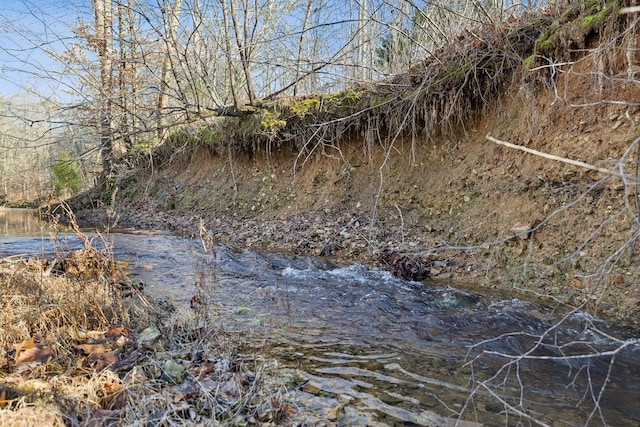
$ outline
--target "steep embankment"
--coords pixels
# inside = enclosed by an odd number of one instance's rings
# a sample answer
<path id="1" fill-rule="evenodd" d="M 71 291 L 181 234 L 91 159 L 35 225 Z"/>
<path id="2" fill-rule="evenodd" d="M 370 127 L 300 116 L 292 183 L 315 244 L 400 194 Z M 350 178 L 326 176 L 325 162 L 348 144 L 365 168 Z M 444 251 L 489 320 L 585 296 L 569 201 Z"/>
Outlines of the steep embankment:
<path id="1" fill-rule="evenodd" d="M 555 16 L 528 17 L 522 21 L 464 36 L 457 45 L 440 51 L 438 63 L 428 60 L 402 77 L 328 97 L 310 97 L 267 105 L 253 120 L 253 131 L 236 119 L 193 132 L 183 131 L 154 153 L 154 162 L 121 182 L 112 225 L 165 228 L 196 236 L 201 223 L 218 238 L 265 249 L 280 249 L 307 254 L 334 256 L 387 265 L 398 274 L 415 277 L 470 278 L 470 285 L 523 290 L 574 305 L 587 304 L 588 310 L 634 322 L 640 321 L 640 262 L 634 239 L 638 212 L 635 177 L 636 146 L 632 144 L 638 132 L 640 91 L 635 73 L 639 64 L 635 28 L 630 16 L 617 16 L 617 5 L 584 3 Z M 624 179 L 505 147 L 485 139 L 487 135 L 544 152 L 606 168 L 624 164 Z"/>

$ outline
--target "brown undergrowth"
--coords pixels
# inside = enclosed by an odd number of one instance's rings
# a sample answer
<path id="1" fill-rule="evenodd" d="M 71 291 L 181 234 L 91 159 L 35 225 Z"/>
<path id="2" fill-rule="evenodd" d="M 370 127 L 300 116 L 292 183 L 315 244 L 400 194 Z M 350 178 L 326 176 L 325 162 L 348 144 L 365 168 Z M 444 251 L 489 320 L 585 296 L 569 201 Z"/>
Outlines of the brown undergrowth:
<path id="1" fill-rule="evenodd" d="M 64 254 L 57 243 L 58 225 L 52 220 L 51 238 L 57 249 L 52 259 L 13 257 L 0 259 L 0 285 L 2 289 L 0 319 L 0 426 L 44 426 L 157 425 L 235 423 L 239 425 L 275 422 L 281 419 L 287 410 L 276 388 L 270 389 L 262 384 L 268 365 L 255 347 L 246 356 L 240 337 L 225 332 L 215 324 L 208 295 L 215 284 L 215 251 L 205 229 L 202 234 L 204 254 L 191 307 L 178 308 L 146 296 L 138 289 L 143 285 L 129 279 L 125 263 L 115 261 L 106 236 L 98 235 L 92 239 L 80 231 L 71 211 L 65 209 L 70 225 L 81 245 L 80 249 Z"/>

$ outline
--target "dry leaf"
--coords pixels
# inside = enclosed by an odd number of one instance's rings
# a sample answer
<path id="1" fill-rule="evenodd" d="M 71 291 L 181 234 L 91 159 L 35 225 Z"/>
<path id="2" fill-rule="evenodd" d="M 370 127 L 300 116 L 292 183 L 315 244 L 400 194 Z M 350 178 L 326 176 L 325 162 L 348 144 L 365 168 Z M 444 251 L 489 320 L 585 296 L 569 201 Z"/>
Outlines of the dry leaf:
<path id="1" fill-rule="evenodd" d="M 575 278 L 571 280 L 570 285 L 572 287 L 580 290 L 584 289 L 584 285 L 583 281 L 577 278 Z"/>
<path id="2" fill-rule="evenodd" d="M 41 363 L 45 363 L 54 355 L 50 348 L 46 347 L 33 347 L 26 350 L 23 350 L 17 358 L 16 356 L 15 364 L 18 365 L 24 363 L 36 362 Z"/>
<path id="3" fill-rule="evenodd" d="M 217 381 L 210 378 L 205 378 L 198 382 L 205 393 L 211 393 L 227 402 L 227 403 L 232 404 L 236 403 L 241 398 L 240 390 L 241 388 L 234 378 L 224 381 Z"/>
<path id="4" fill-rule="evenodd" d="M 105 353 L 92 353 L 87 356 L 87 360 L 96 371 L 101 371 L 106 368 L 116 363 L 118 360 L 117 356 L 112 352 L 107 352 Z"/>
<path id="5" fill-rule="evenodd" d="M 292 406 L 287 404 L 284 404 L 282 407 L 283 412 L 289 416 L 293 416 L 297 414 L 298 412 L 298 410 Z"/>
<path id="6" fill-rule="evenodd" d="M 174 387 L 175 393 L 173 397 L 173 402 L 177 403 L 184 400 L 192 399 L 200 394 L 200 390 L 188 381 L 186 381 L 181 384 Z"/>
<path id="7" fill-rule="evenodd" d="M 103 384 L 104 391 L 108 394 L 113 394 L 119 391 L 121 387 L 121 383 L 119 379 L 115 379 L 117 380 L 108 381 Z"/>
<path id="8" fill-rule="evenodd" d="M 138 351 L 134 351 L 128 354 L 127 354 L 125 359 L 119 361 L 112 368 L 117 371 L 126 371 L 134 368 L 137 364 L 140 359 L 144 358 L 144 355 Z"/>
<path id="9" fill-rule="evenodd" d="M 114 326 L 116 327 L 112 327 L 106 332 L 106 336 L 113 336 L 126 335 L 127 333 L 127 328 L 124 326 Z"/>
<path id="10" fill-rule="evenodd" d="M 106 353 L 112 351 L 112 349 L 108 347 L 101 343 L 94 344 L 73 344 L 72 346 L 77 349 L 81 350 L 86 354 L 84 355 Z"/>
<path id="11" fill-rule="evenodd" d="M 200 366 L 196 367 L 194 371 L 196 375 L 204 375 L 213 372 L 215 367 L 215 363 L 213 362 L 208 361 L 206 362 Z"/>
<path id="12" fill-rule="evenodd" d="M 15 344 L 13 344 L 13 348 L 14 348 L 16 352 L 15 356 L 17 360 L 21 351 L 30 349 L 34 347 L 35 343 L 34 338 L 30 338 L 30 339 L 22 341 L 22 342 Z"/>
<path id="13" fill-rule="evenodd" d="M 98 341 L 105 339 L 105 331 L 85 331 L 72 329 L 70 328 L 68 332 L 71 337 L 76 340 L 81 341 L 91 340 Z"/>

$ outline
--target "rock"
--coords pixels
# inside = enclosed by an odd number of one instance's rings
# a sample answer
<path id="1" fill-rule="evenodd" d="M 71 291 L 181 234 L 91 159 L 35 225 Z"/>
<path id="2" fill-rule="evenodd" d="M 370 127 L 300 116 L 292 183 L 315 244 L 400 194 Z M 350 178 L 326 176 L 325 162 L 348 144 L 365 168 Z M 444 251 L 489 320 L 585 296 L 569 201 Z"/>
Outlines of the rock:
<path id="1" fill-rule="evenodd" d="M 252 311 L 253 310 L 249 307 L 240 307 L 236 310 L 236 314 L 241 315 L 247 315 L 251 313 Z"/>
<path id="2" fill-rule="evenodd" d="M 526 225 L 516 224 L 516 225 L 512 227 L 510 231 L 519 238 L 523 240 L 527 240 L 529 238 L 531 233 L 530 234 L 531 227 Z"/>
<path id="3" fill-rule="evenodd" d="M 321 385 L 312 381 L 308 381 L 302 388 L 302 390 L 308 393 L 313 394 L 318 394 L 320 393 L 322 389 Z"/>
<path id="4" fill-rule="evenodd" d="M 338 394 L 336 397 L 336 399 L 340 402 L 344 404 L 348 404 L 352 403 L 355 399 L 354 397 L 347 394 Z"/>

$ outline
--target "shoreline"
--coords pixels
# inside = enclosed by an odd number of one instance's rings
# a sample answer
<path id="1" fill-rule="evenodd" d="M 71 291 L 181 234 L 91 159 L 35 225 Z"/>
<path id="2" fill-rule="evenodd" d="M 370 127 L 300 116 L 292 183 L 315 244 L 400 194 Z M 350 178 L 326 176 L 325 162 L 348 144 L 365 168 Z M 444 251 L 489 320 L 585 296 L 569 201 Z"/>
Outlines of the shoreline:
<path id="1" fill-rule="evenodd" d="M 81 210 L 75 214 L 80 222 L 114 228 L 167 231 L 183 237 L 198 238 L 201 221 L 210 236 L 222 243 L 229 243 L 257 250 L 283 252 L 295 255 L 328 257 L 347 262 L 354 262 L 386 269 L 396 276 L 411 280 L 438 279 L 468 279 L 476 277 L 484 277 L 493 266 L 478 261 L 472 252 L 460 249 L 450 249 L 446 242 L 428 229 L 422 232 L 414 227 L 402 227 L 388 220 L 378 220 L 374 225 L 366 214 L 344 209 L 322 209 L 291 213 L 286 215 L 264 214 L 253 217 L 241 217 L 200 210 L 188 210 L 182 209 L 168 210 L 156 207 L 152 200 L 119 201 L 115 207 Z"/>

